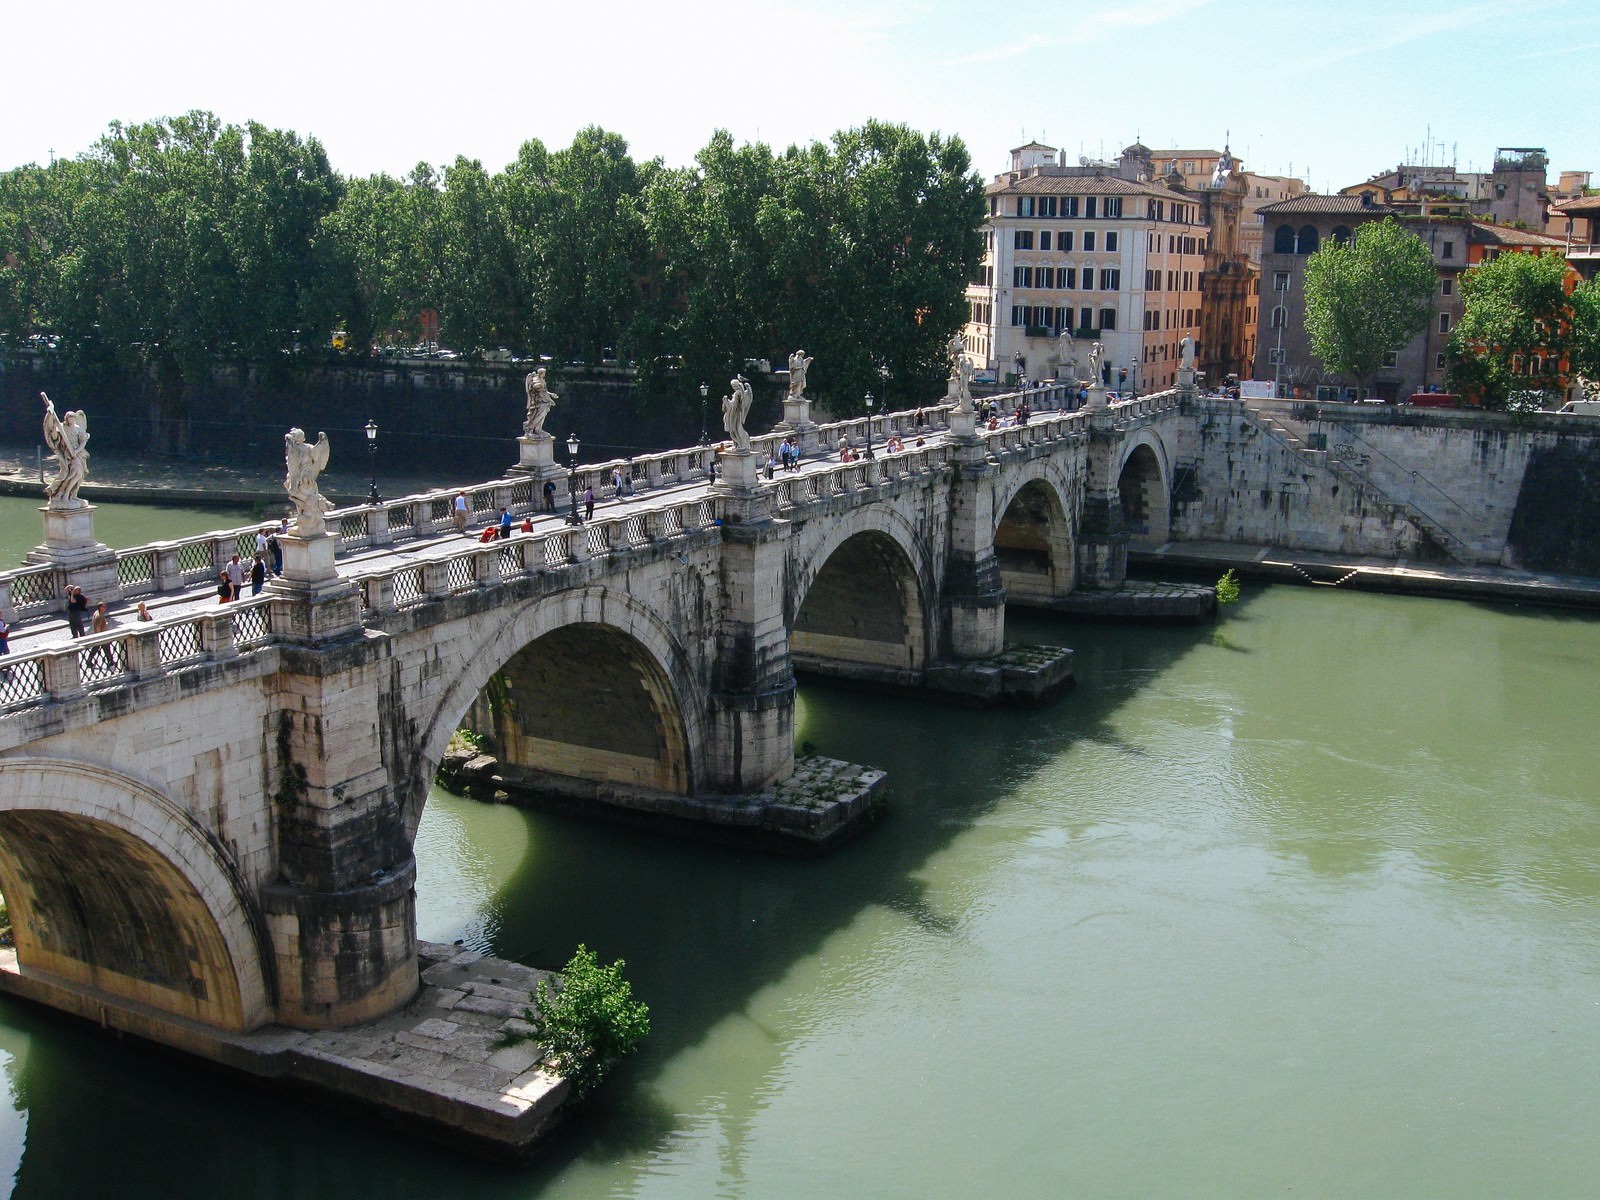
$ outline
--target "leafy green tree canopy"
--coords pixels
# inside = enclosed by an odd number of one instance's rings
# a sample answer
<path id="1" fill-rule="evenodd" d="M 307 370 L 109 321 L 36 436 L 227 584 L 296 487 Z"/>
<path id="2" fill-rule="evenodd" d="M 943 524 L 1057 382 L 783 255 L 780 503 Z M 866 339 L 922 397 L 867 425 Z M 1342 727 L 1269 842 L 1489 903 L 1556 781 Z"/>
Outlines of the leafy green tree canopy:
<path id="1" fill-rule="evenodd" d="M 1514 396 L 1564 390 L 1565 370 L 1573 345 L 1573 303 L 1567 291 L 1569 268 L 1563 256 L 1555 253 L 1503 253 L 1463 273 L 1460 286 L 1466 309 L 1449 342 L 1453 360 L 1452 385 L 1471 391 L 1486 407 L 1505 408 Z"/>
<path id="2" fill-rule="evenodd" d="M 1426 244 L 1392 218 L 1361 225 L 1350 243 L 1327 242 L 1308 260 L 1306 274 L 1306 327 L 1313 351 L 1328 371 L 1354 378 L 1363 390 L 1382 365 L 1385 354 L 1402 348 L 1426 327 L 1431 315 L 1432 295 L 1438 283 L 1437 270 Z"/>

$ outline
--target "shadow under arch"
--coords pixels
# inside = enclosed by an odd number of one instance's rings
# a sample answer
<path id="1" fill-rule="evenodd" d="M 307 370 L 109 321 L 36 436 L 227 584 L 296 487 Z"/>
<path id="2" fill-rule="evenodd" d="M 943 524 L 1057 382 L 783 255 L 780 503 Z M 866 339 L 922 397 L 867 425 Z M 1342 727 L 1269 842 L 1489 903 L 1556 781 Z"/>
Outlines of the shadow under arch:
<path id="1" fill-rule="evenodd" d="M 681 642 L 657 615 L 625 593 L 605 588 L 588 588 L 533 600 L 513 613 L 472 654 L 433 711 L 421 741 L 421 764 L 404 783 L 403 806 L 408 841 L 414 841 L 432 774 L 457 727 L 495 677 L 505 677 L 505 717 L 517 716 L 516 728 L 497 729 L 508 764 L 601 784 L 627 784 L 683 794 L 692 793 L 697 769 L 695 751 L 704 740 L 706 699 Z"/>
<path id="2" fill-rule="evenodd" d="M 249 893 L 224 852 L 188 812 L 153 787 L 115 771 L 75 761 L 26 757 L 0 760 L 0 889 L 10 909 L 20 971 L 44 973 L 69 990 L 91 989 L 233 1032 L 253 1029 L 273 1019 L 265 935 Z"/>
<path id="3" fill-rule="evenodd" d="M 1170 537 L 1169 467 L 1164 449 L 1153 436 L 1143 432 L 1129 448 L 1118 476 L 1117 488 L 1125 527 L 1130 535 L 1130 545 L 1136 548 L 1153 548 L 1165 544 Z"/>
<path id="4" fill-rule="evenodd" d="M 789 593 L 800 598 L 789 622 L 790 654 L 796 670 L 889 682 L 915 683 L 932 655 L 932 622 L 927 611 L 927 591 L 913 560 L 900 540 L 883 528 L 871 528 L 854 532 L 822 548 L 799 573 L 803 584 Z"/>
<path id="5" fill-rule="evenodd" d="M 994 550 L 1001 580 L 1009 602 L 1023 605 L 1060 598 L 1071 592 L 1076 582 L 1075 537 L 1071 518 L 1058 486 L 1046 477 L 1035 477 L 1021 484 L 1004 505 L 994 535 Z"/>

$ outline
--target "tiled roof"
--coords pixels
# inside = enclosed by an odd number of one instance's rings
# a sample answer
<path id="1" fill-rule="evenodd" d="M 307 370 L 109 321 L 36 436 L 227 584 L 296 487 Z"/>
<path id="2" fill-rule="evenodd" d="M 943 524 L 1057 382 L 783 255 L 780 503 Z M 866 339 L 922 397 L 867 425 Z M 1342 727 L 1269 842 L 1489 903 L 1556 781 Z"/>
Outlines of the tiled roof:
<path id="1" fill-rule="evenodd" d="M 1014 153 L 1031 150 L 1040 150 L 1049 151 L 1053 153 L 1057 152 L 1057 148 L 1037 141 L 1032 141 L 1024 145 L 1015 148 L 1010 152 Z"/>
<path id="2" fill-rule="evenodd" d="M 1363 213 L 1379 215 L 1388 215 L 1394 211 L 1387 206 L 1376 202 L 1366 205 L 1359 196 L 1315 194 L 1308 193 L 1262 206 L 1258 211 L 1262 215 L 1315 214 L 1342 214 Z"/>
<path id="3" fill-rule="evenodd" d="M 1552 206 L 1555 210 L 1564 214 L 1600 214 L 1600 196 L 1584 196 L 1557 203 Z"/>
<path id="4" fill-rule="evenodd" d="M 1469 241 L 1476 244 L 1565 248 L 1564 238 L 1551 237 L 1541 233 L 1484 222 L 1472 222 L 1469 232 Z"/>
<path id="5" fill-rule="evenodd" d="M 1166 198 L 1184 199 L 1188 197 L 1156 183 L 1138 183 L 1111 176 L 1098 175 L 1076 176 L 1044 175 L 1030 175 L 1013 182 L 1006 179 L 998 180 L 986 189 L 986 194 L 1010 194 L 1145 195 Z"/>
<path id="6" fill-rule="evenodd" d="M 1161 161 L 1173 159 L 1219 158 L 1222 152 L 1214 149 L 1165 149 L 1151 152 L 1151 157 L 1156 160 Z"/>

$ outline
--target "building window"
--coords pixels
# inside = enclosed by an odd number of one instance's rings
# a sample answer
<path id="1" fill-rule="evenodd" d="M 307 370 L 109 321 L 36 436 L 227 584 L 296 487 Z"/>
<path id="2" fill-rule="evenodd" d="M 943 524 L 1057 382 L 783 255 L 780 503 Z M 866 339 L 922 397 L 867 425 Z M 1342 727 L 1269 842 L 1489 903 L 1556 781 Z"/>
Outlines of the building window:
<path id="1" fill-rule="evenodd" d="M 1079 197 L 1075 196 L 1061 197 L 1060 216 L 1065 217 L 1076 218 L 1079 214 Z"/>
<path id="2" fill-rule="evenodd" d="M 1447 312 L 1439 314 L 1438 330 L 1440 334 L 1448 333 L 1450 326 L 1450 314 Z"/>
<path id="3" fill-rule="evenodd" d="M 1057 249 L 1061 252 L 1069 252 L 1073 251 L 1074 237 L 1073 231 L 1067 230 L 1063 230 L 1058 233 L 1057 240 Z"/>
<path id="4" fill-rule="evenodd" d="M 1103 218 L 1120 218 L 1122 214 L 1122 199 L 1118 197 L 1106 197 L 1103 202 L 1102 212 Z"/>
<path id="5" fill-rule="evenodd" d="M 1021 250 L 1033 250 L 1033 230 L 1014 230 L 1014 249 Z"/>
<path id="6" fill-rule="evenodd" d="M 1037 198 L 1036 215 L 1043 217 L 1053 217 L 1057 215 L 1057 202 L 1054 196 L 1042 196 Z"/>
<path id="7" fill-rule="evenodd" d="M 1100 273 L 1100 290 L 1116 290 L 1120 288 L 1120 270 L 1113 268 L 1103 268 Z"/>
<path id="8" fill-rule="evenodd" d="M 1292 226 L 1285 224 L 1278 227 L 1275 233 L 1273 247 L 1273 252 L 1279 254 L 1293 254 L 1295 247 L 1295 232 Z"/>
<path id="9" fill-rule="evenodd" d="M 1013 267 L 1013 288 L 1031 288 L 1033 284 L 1033 267 L 1019 266 Z"/>
<path id="10" fill-rule="evenodd" d="M 1057 269 L 1057 287 L 1063 289 L 1077 288 L 1077 275 L 1076 268 L 1070 267 L 1062 267 Z"/>
<path id="11" fill-rule="evenodd" d="M 1274 347 L 1268 349 L 1268 356 L 1267 360 L 1270 365 L 1277 365 L 1281 364 L 1285 361 L 1283 348 Z"/>
<path id="12" fill-rule="evenodd" d="M 1299 232 L 1296 249 L 1296 254 L 1308 255 L 1316 252 L 1319 246 L 1319 236 L 1315 228 L 1309 224 L 1302 227 Z"/>
<path id="13" fill-rule="evenodd" d="M 1104 250 L 1108 252 L 1114 252 L 1118 250 L 1118 233 L 1113 231 L 1105 233 L 1104 238 Z"/>
<path id="14" fill-rule="evenodd" d="M 1391 350 L 1384 353 L 1382 359 L 1382 367 L 1387 368 L 1396 368 L 1398 361 L 1398 352 Z"/>
<path id="15" fill-rule="evenodd" d="M 1115 330 L 1116 326 L 1116 310 L 1112 308 L 1102 308 L 1100 311 L 1100 328 L 1103 330 Z"/>
<path id="16" fill-rule="evenodd" d="M 1038 249 L 1047 251 L 1051 249 L 1051 231 L 1047 230 L 1043 230 L 1038 232 Z"/>
<path id="17" fill-rule="evenodd" d="M 1082 250 L 1085 252 L 1093 252 L 1096 247 L 1096 235 L 1094 231 L 1090 230 L 1085 230 L 1082 236 Z"/>
<path id="18" fill-rule="evenodd" d="M 1081 288 L 1088 291 L 1094 287 L 1094 268 L 1086 266 L 1082 269 L 1081 276 Z"/>
<path id="19" fill-rule="evenodd" d="M 1442 244 L 1442 258 L 1447 259 L 1453 258 L 1454 254 L 1454 243 L 1447 241 Z"/>
<path id="20" fill-rule="evenodd" d="M 1351 230 L 1345 226 L 1341 225 L 1335 227 L 1331 235 L 1333 240 L 1336 245 L 1345 246 L 1350 244 L 1353 239 Z"/>
<path id="21" fill-rule="evenodd" d="M 1441 370 L 1445 368 L 1446 364 L 1446 357 L 1445 353 L 1441 352 L 1436 354 L 1435 363 L 1435 368 Z"/>
<path id="22" fill-rule="evenodd" d="M 1448 296 L 1453 294 L 1454 279 L 1446 278 L 1441 281 L 1441 295 Z"/>
<path id="23" fill-rule="evenodd" d="M 1085 197 L 1084 212 L 1085 219 L 1094 219 L 1096 216 L 1097 197 L 1093 196 Z"/>
<path id="24" fill-rule="evenodd" d="M 1271 328 L 1282 328 L 1286 326 L 1286 308 L 1280 304 L 1272 309 L 1271 324 Z"/>
<path id="25" fill-rule="evenodd" d="M 1087 306 L 1080 309 L 1080 328 L 1088 329 L 1092 328 L 1093 310 Z"/>
<path id="26" fill-rule="evenodd" d="M 1290 276 L 1289 272 L 1274 272 L 1273 286 L 1273 290 L 1279 292 L 1289 291 Z"/>

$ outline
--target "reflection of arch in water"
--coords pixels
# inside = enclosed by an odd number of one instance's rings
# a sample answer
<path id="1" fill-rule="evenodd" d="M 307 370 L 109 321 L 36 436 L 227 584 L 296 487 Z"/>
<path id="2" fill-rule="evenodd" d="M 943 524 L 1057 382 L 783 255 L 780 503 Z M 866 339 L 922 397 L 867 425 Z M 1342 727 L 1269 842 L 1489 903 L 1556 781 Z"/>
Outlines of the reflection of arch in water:
<path id="1" fill-rule="evenodd" d="M 1075 582 L 1075 555 L 1073 529 L 1059 490 L 1045 479 L 1037 478 L 1025 482 L 1006 504 L 994 535 L 995 556 L 1008 602 L 1025 605 L 1031 601 L 1047 601 L 1070 594 Z"/>
<path id="2" fill-rule="evenodd" d="M 506 765 L 596 784 L 620 783 L 683 794 L 692 792 L 696 769 L 693 752 L 704 740 L 704 700 L 681 645 L 658 617 L 623 592 L 591 587 L 534 600 L 494 626 L 490 637 L 474 649 L 437 705 L 422 738 L 422 763 L 415 778 L 404 781 L 407 832 L 414 839 L 429 779 L 466 713 L 495 679 L 495 701 L 504 700 L 505 730 L 497 729 Z"/>
<path id="3" fill-rule="evenodd" d="M 799 574 L 803 583 L 790 593 L 802 597 L 790 625 L 790 652 L 797 668 L 850 675 L 868 674 L 915 682 L 929 659 L 929 621 L 924 604 L 925 592 L 908 551 L 889 530 L 881 528 L 856 532 L 822 548 Z"/>
<path id="4" fill-rule="evenodd" d="M 1129 535 L 1130 546 L 1155 548 L 1170 540 L 1169 476 L 1164 449 L 1159 440 L 1143 432 L 1127 451 L 1117 484 L 1124 525 Z"/>
<path id="5" fill-rule="evenodd" d="M 237 1030 L 254 1028 L 271 1020 L 264 935 L 245 887 L 216 841 L 183 809 L 149 785 L 107 769 L 64 760 L 21 758 L 0 761 L 0 893 L 6 898 L 14 928 L 18 963 L 23 973 L 42 973 L 71 990 L 91 989 L 216 1027 Z"/>

